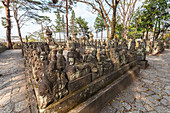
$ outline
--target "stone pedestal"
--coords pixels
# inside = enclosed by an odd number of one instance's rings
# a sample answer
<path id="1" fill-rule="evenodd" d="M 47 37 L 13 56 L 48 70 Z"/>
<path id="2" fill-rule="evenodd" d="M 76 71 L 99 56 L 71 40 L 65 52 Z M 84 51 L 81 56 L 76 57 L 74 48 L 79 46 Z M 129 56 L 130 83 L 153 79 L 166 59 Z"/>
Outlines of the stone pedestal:
<path id="1" fill-rule="evenodd" d="M 149 60 L 145 60 L 143 61 L 138 61 L 138 63 L 137 63 L 141 69 L 145 69 L 149 66 L 148 61 Z"/>
<path id="2" fill-rule="evenodd" d="M 87 77 L 88 79 L 88 75 L 83 79 L 84 78 L 80 78 L 82 79 L 84 84 L 81 87 L 83 88 L 76 87 L 76 89 L 79 88 L 79 90 L 77 90 L 74 92 L 65 97 L 57 102 L 55 102 L 50 105 L 46 108 L 44 109 L 43 113 L 49 113 L 54 112 L 63 113 L 67 112 L 75 107 L 85 101 L 93 95 L 95 95 L 100 90 L 104 88 L 108 85 L 115 81 L 116 80 L 120 77 L 127 72 L 130 73 L 132 73 L 133 72 L 128 70 L 135 68 L 135 73 L 131 75 L 137 75 L 138 71 L 139 73 L 139 68 L 137 67 L 135 67 L 137 62 L 136 61 L 136 60 L 132 62 L 123 66 L 115 72 L 108 73 L 108 74 L 99 78 L 95 80 L 89 84 L 83 87 L 82 87 L 87 81 L 88 83 L 87 79 L 84 79 Z M 73 82 L 75 82 L 73 86 L 75 86 L 77 81 L 78 82 L 80 82 L 77 84 L 82 84 L 80 79 L 76 81 Z M 127 86 L 127 82 L 122 81 L 122 84 L 125 86 Z M 123 79 L 129 81 L 131 81 L 128 79 Z M 94 112 L 90 112 L 88 113 L 92 113 Z M 115 89 L 116 87 L 112 88 Z M 104 98 L 107 97 L 106 95 Z M 109 93 L 111 94 L 110 91 Z"/>
<path id="3" fill-rule="evenodd" d="M 92 78 L 91 73 L 90 74 L 83 76 L 75 80 L 69 82 L 68 85 L 69 93 L 73 93 L 73 92 L 78 90 L 92 82 Z"/>

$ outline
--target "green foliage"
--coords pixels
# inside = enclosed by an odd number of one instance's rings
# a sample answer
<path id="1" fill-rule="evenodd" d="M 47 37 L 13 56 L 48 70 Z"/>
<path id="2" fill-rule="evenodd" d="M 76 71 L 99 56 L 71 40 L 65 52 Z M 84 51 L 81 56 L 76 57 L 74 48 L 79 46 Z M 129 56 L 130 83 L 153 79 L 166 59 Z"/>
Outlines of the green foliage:
<path id="1" fill-rule="evenodd" d="M 8 25 L 6 23 L 6 17 L 1 17 L 1 22 L 2 26 L 6 27 L 4 26 Z"/>
<path id="2" fill-rule="evenodd" d="M 55 18 L 56 27 L 55 25 L 56 32 L 61 32 L 62 30 L 61 31 L 62 26 L 62 22 L 59 10 L 57 10 L 56 19 Z"/>
<path id="3" fill-rule="evenodd" d="M 66 24 L 65 26 L 66 22 L 65 24 L 65 18 L 63 14 L 61 19 L 62 27 L 62 32 L 65 33 L 65 28 Z"/>
<path id="4" fill-rule="evenodd" d="M 137 22 L 138 30 L 137 28 L 138 32 L 142 33 L 148 31 L 153 31 L 151 30 L 155 29 L 155 38 L 159 38 L 158 37 L 161 32 L 165 32 L 170 25 L 169 21 L 168 23 L 170 16 L 168 11 L 169 3 L 168 5 L 168 0 L 145 0 L 145 1 L 142 6 L 143 7 L 140 7 L 137 11 L 135 17 L 134 15 L 134 19 L 133 23 L 134 25 L 136 21 Z"/>
<path id="5" fill-rule="evenodd" d="M 96 32 L 100 32 L 104 30 L 105 30 L 104 20 L 103 19 L 101 15 L 99 13 L 95 20 L 94 25 L 94 29 L 95 27 Z"/>
<path id="6" fill-rule="evenodd" d="M 120 22 L 120 16 L 117 16 L 116 23 L 116 30 L 115 28 L 116 34 L 119 36 L 116 38 L 121 39 L 122 36 L 123 26 Z"/>
<path id="7" fill-rule="evenodd" d="M 6 17 L 1 17 L 1 22 L 2 26 L 6 27 L 7 23 L 6 25 Z M 11 30 L 13 26 L 12 25 L 12 20 L 11 23 Z"/>
<path id="8" fill-rule="evenodd" d="M 76 21 L 76 18 L 74 10 L 72 10 L 71 15 L 69 28 L 69 32 L 73 32 L 73 31 L 78 33 L 78 29 Z"/>
<path id="9" fill-rule="evenodd" d="M 82 33 L 84 34 L 82 35 L 86 35 L 89 39 L 89 34 L 90 30 L 89 32 L 88 22 L 84 21 L 86 20 L 80 17 L 76 19 L 76 21 L 80 28 Z"/>

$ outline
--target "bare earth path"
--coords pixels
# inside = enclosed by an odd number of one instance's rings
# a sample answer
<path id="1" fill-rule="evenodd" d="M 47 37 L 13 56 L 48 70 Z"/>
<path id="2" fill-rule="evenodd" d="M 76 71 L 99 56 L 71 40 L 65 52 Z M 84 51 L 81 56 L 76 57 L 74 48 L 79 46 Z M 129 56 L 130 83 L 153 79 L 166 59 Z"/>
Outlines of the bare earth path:
<path id="1" fill-rule="evenodd" d="M 28 101 L 27 96 L 26 83 L 27 83 L 25 78 L 24 71 L 24 62 L 21 54 L 21 50 L 8 50 L 0 54 L 0 113 L 19 113 L 17 112 L 26 113 L 30 113 Z"/>
<path id="2" fill-rule="evenodd" d="M 104 107 L 101 113 L 128 113 L 126 112 L 133 113 L 170 113 L 170 50 L 166 49 L 163 53 L 158 56 L 148 56 L 147 59 L 149 61 L 149 65 L 150 65 L 147 69 L 143 70 L 141 69 L 139 78 L 132 84 L 126 89 L 120 93 L 120 94 Z"/>

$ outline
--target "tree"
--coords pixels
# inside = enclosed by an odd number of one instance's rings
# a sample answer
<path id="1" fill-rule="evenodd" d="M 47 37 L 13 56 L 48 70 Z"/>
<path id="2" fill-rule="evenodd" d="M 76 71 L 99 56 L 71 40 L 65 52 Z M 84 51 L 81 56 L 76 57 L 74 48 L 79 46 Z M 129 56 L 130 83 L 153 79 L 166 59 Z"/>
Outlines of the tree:
<path id="1" fill-rule="evenodd" d="M 101 41 L 103 38 L 103 29 L 104 31 L 106 27 L 105 27 L 103 18 L 102 18 L 100 14 L 99 13 L 95 20 L 94 25 L 95 31 L 96 29 L 96 36 L 98 32 L 101 32 Z"/>
<path id="2" fill-rule="evenodd" d="M 120 3 L 118 7 L 119 10 L 118 10 L 120 14 L 120 18 L 122 21 L 123 29 L 122 34 L 122 38 L 128 37 L 128 34 L 131 20 L 133 16 L 134 11 L 136 3 L 137 0 L 120 0 Z"/>
<path id="3" fill-rule="evenodd" d="M 24 24 L 31 19 L 33 19 L 37 21 L 38 23 L 41 20 L 42 23 L 44 21 L 42 20 L 45 20 L 50 19 L 48 17 L 44 16 L 42 16 L 36 12 L 38 12 L 42 11 L 40 12 L 48 11 L 49 9 L 47 5 L 43 5 L 46 3 L 39 2 L 34 0 L 29 1 L 31 0 L 12 0 L 11 3 L 11 7 L 13 11 L 14 15 L 14 18 L 16 22 L 18 31 L 18 35 L 21 43 L 22 43 L 22 38 L 21 29 Z M 21 9 L 22 11 L 22 12 L 20 11 Z M 43 24 L 41 23 L 41 25 Z M 42 32 L 43 34 L 43 31 Z"/>
<path id="4" fill-rule="evenodd" d="M 166 31 L 169 27 L 170 23 L 168 21 L 170 16 L 168 11 L 169 3 L 168 5 L 168 0 L 153 0 L 155 1 L 151 0 L 145 0 L 145 1 L 142 6 L 137 12 L 137 17 L 136 15 L 137 21 L 138 31 L 140 27 L 141 28 L 143 28 L 139 30 L 143 31 L 143 35 L 145 31 L 146 33 L 146 40 L 148 37 L 148 33 L 149 31 L 153 31 L 153 42 L 154 40 L 154 39 L 158 39 L 158 37 L 166 32 Z M 153 45 L 154 47 L 154 42 Z M 153 30 L 154 28 L 154 32 Z"/>
<path id="5" fill-rule="evenodd" d="M 89 31 L 88 22 L 85 21 L 85 19 L 83 19 L 80 17 L 76 19 L 76 21 L 78 24 L 84 36 L 87 36 L 89 39 Z"/>
<path id="6" fill-rule="evenodd" d="M 50 24 L 52 20 L 48 17 L 46 16 L 42 16 L 40 17 L 42 18 L 36 19 L 36 23 L 41 24 L 41 32 L 40 30 L 41 36 L 42 38 L 40 39 L 45 39 L 44 33 L 44 29 L 46 29 L 49 24 L 49 22 Z"/>
<path id="7" fill-rule="evenodd" d="M 6 29 L 6 34 L 7 44 L 7 48 L 10 48 L 8 49 L 12 48 L 11 37 L 11 21 L 10 16 L 11 18 L 10 11 L 10 0 L 1 0 L 5 8 L 6 16 L 6 27 L 5 25 Z"/>
<path id="8" fill-rule="evenodd" d="M 120 1 L 121 0 L 109 0 L 111 1 L 105 0 L 97 0 L 93 1 L 89 0 L 75 0 L 78 2 L 84 3 L 92 7 L 92 10 L 93 8 L 95 12 L 96 10 L 102 17 L 104 21 L 105 26 L 107 31 L 107 38 L 112 40 L 114 37 L 115 33 L 116 19 L 116 15 L 117 7 Z M 110 24 L 111 29 L 111 33 L 110 31 L 109 26 Z M 108 24 L 107 22 L 108 20 Z"/>
<path id="9" fill-rule="evenodd" d="M 117 16 L 116 23 L 116 34 L 118 34 L 118 39 L 121 39 L 122 37 L 123 25 L 121 23 L 120 16 Z"/>
<path id="10" fill-rule="evenodd" d="M 69 34 L 68 31 L 69 33 L 68 28 L 68 10 L 72 8 L 70 7 L 74 4 L 72 3 L 75 3 L 75 0 L 60 0 L 62 1 L 57 0 L 53 0 L 51 1 L 55 4 L 58 4 L 53 6 L 56 7 L 58 7 L 62 10 L 61 8 L 63 8 L 67 11 L 65 11 L 66 13 L 66 26 L 67 38 Z"/>
<path id="11" fill-rule="evenodd" d="M 62 31 L 64 38 L 64 42 L 65 40 L 65 32 L 66 32 L 65 28 L 65 24 L 64 15 L 62 15 L 62 21 L 61 19 L 62 25 Z"/>
<path id="12" fill-rule="evenodd" d="M 57 10 L 56 19 L 55 18 L 56 27 L 55 25 L 56 33 L 59 33 L 59 38 L 61 42 L 61 36 L 62 26 L 62 22 L 59 10 Z"/>
<path id="13" fill-rule="evenodd" d="M 70 24 L 70 30 L 68 31 L 72 32 L 75 31 L 73 32 L 78 32 L 77 23 L 76 22 L 76 18 L 74 10 L 73 9 L 71 13 Z"/>

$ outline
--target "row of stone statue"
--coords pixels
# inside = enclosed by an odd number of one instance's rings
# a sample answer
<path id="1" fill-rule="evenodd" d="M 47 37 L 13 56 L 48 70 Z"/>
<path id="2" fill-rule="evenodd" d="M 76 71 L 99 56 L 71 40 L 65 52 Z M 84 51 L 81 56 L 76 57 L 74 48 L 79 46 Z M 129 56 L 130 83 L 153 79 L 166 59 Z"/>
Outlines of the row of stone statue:
<path id="1" fill-rule="evenodd" d="M 90 82 L 91 82 L 102 76 L 104 76 L 111 72 L 118 70 L 122 66 L 136 59 L 141 60 L 145 60 L 145 50 L 146 46 L 145 42 L 141 42 L 136 50 L 136 44 L 135 40 L 132 40 L 131 45 L 129 50 L 128 48 L 126 40 L 122 40 L 121 44 L 117 40 L 113 41 L 103 41 L 103 44 L 99 41 L 94 43 L 92 34 L 90 34 L 90 39 L 80 39 L 76 38 L 76 33 L 68 39 L 67 43 L 63 45 L 56 44 L 51 36 L 53 33 L 47 30 L 46 35 L 47 33 L 47 42 L 34 42 L 24 43 L 24 53 L 26 68 L 27 66 L 32 74 L 32 79 L 38 99 L 38 103 L 41 108 L 44 108 L 54 101 L 57 101 L 64 97 L 70 93 L 75 90 L 70 88 L 69 84 L 75 82 L 75 85 L 79 85 L 77 81 L 81 78 L 85 76 L 90 74 L 91 79 Z"/>

